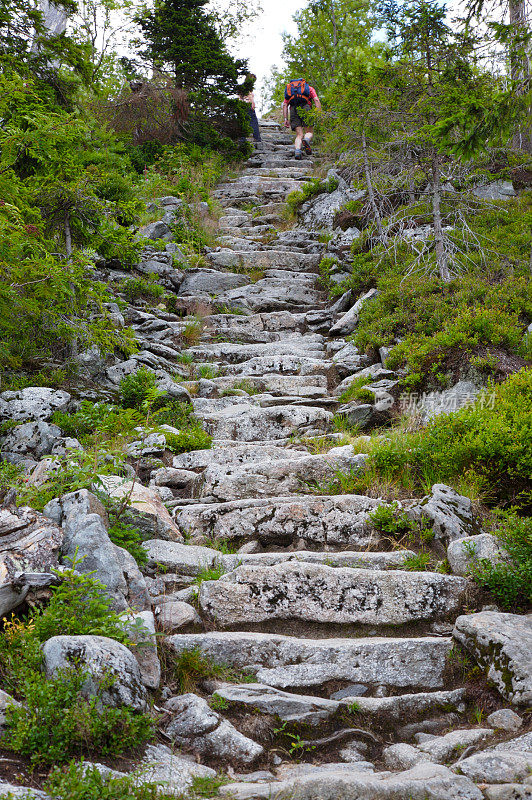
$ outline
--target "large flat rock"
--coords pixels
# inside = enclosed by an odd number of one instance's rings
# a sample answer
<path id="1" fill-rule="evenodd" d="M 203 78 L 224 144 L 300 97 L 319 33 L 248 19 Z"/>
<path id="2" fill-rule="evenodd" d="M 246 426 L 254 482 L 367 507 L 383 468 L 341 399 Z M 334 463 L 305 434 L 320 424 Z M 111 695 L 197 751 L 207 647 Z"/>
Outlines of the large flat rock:
<path id="1" fill-rule="evenodd" d="M 370 524 L 369 514 L 382 503 L 374 499 L 358 495 L 320 496 L 305 495 L 297 497 L 256 498 L 219 503 L 202 503 L 184 508 L 176 514 L 175 521 L 180 531 L 191 537 L 192 541 L 200 543 L 207 540 L 247 542 L 256 539 L 264 545 L 288 546 L 300 539 L 312 546 L 325 546 L 366 548 L 377 543 L 377 537 Z"/>
<path id="2" fill-rule="evenodd" d="M 312 287 L 305 281 L 293 280 L 289 282 L 281 278 L 271 278 L 260 279 L 256 283 L 243 287 L 234 289 L 221 293 L 218 297 L 218 302 L 223 303 L 231 307 L 240 307 L 256 312 L 289 310 L 298 311 L 307 310 L 321 304 L 325 298 L 324 293 Z"/>
<path id="3" fill-rule="evenodd" d="M 444 637 L 350 638 L 310 639 L 271 634 L 247 632 L 214 632 L 201 634 L 184 634 L 168 637 L 165 641 L 170 650 L 177 655 L 187 651 L 199 649 L 205 657 L 219 664 L 226 664 L 239 669 L 247 668 L 256 675 L 259 682 L 282 689 L 317 686 L 337 680 L 400 688 L 438 689 L 442 687 L 444 671 L 452 646 L 452 639 Z"/>
<path id="4" fill-rule="evenodd" d="M 366 456 L 354 453 L 349 445 L 344 453 L 335 453 L 331 450 L 328 454 L 280 460 L 268 460 L 235 468 L 225 468 L 221 466 L 209 466 L 203 474 L 203 482 L 200 492 L 201 497 L 210 501 L 223 502 L 251 497 L 280 496 L 301 493 L 306 484 L 317 485 L 333 478 L 337 469 L 354 470 L 363 468 Z"/>
<path id="5" fill-rule="evenodd" d="M 245 624 L 254 624 L 274 620 L 298 620 L 302 622 L 353 625 L 359 624 L 393 626 L 436 619 L 459 611 L 468 582 L 462 578 L 426 572 L 422 573 L 338 568 L 306 563 L 284 563 L 272 567 L 242 566 L 218 580 L 202 582 L 199 593 L 199 605 L 202 615 L 223 629 Z"/>
<path id="6" fill-rule="evenodd" d="M 196 409 L 195 413 L 203 422 L 209 433 L 215 438 L 249 442 L 289 438 L 293 433 L 306 434 L 326 433 L 331 426 L 332 413 L 325 410 L 308 406 L 278 406 L 274 408 L 262 408 L 241 402 L 229 405 L 225 408 L 213 411 Z"/>
<path id="7" fill-rule="evenodd" d="M 493 682 L 504 697 L 517 705 L 529 706 L 532 701 L 532 616 L 488 611 L 460 616 L 456 621 L 453 635 L 474 657 L 480 665 L 486 669 L 488 679 Z"/>
<path id="8" fill-rule="evenodd" d="M 483 800 L 483 794 L 468 777 L 454 774 L 444 766 L 422 762 L 406 772 L 394 773 L 387 772 L 373 774 L 361 771 L 356 764 L 334 765 L 333 769 L 327 769 L 329 764 L 287 780 L 268 783 L 233 783 L 221 788 L 221 795 L 237 800 L 320 800 Z"/>

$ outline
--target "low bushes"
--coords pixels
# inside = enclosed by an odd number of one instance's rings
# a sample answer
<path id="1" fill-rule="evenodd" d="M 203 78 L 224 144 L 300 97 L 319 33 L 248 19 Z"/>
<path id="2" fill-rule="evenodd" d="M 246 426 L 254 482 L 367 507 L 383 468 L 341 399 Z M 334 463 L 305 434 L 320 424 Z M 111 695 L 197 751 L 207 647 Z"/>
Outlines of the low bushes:
<path id="1" fill-rule="evenodd" d="M 465 475 L 475 478 L 488 494 L 491 503 L 514 503 L 526 508 L 532 501 L 530 481 L 532 473 L 532 369 L 525 369 L 511 376 L 501 385 L 491 384 L 482 398 L 452 414 L 437 416 L 425 429 L 409 434 L 396 435 L 375 445 L 369 457 L 369 467 L 386 476 L 398 478 L 405 472 L 421 487 L 437 482 L 452 483 Z"/>
<path id="2" fill-rule="evenodd" d="M 24 698 L 24 706 L 9 706 L 6 713 L 8 729 L 1 742 L 6 748 L 30 757 L 32 764 L 54 764 L 66 762 L 74 755 L 116 755 L 146 742 L 154 733 L 154 726 L 150 716 L 143 714 L 135 714 L 126 708 L 109 708 L 102 706 L 100 695 L 108 686 L 108 681 L 102 681 L 95 696 L 89 699 L 84 697 L 83 688 L 88 676 L 77 665 L 48 681 L 42 673 L 41 643 L 56 635 L 102 635 L 127 644 L 128 640 L 121 618 L 112 610 L 104 586 L 90 574 L 79 574 L 73 569 L 61 572 L 61 584 L 54 590 L 49 604 L 24 622 L 13 618 L 5 624 L 0 639 L 0 675 L 3 687 L 15 696 Z"/>
<path id="3" fill-rule="evenodd" d="M 532 517 L 519 517 L 514 511 L 498 514 L 499 521 L 493 532 L 498 537 L 505 552 L 504 558 L 498 563 L 493 563 L 487 559 L 474 559 L 474 553 L 471 562 L 471 576 L 484 588 L 489 591 L 503 608 L 517 610 L 529 608 L 532 603 Z"/>

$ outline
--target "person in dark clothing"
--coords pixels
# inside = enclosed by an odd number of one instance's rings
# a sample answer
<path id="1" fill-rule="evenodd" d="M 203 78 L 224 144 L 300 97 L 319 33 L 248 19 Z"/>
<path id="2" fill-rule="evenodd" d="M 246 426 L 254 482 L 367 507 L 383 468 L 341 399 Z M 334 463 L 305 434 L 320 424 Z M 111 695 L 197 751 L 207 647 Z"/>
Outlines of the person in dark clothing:
<path id="1" fill-rule="evenodd" d="M 240 99 L 248 104 L 248 110 L 250 121 L 252 127 L 254 140 L 258 147 L 262 141 L 258 121 L 255 109 L 255 103 L 253 87 L 257 77 L 251 73 L 247 75 L 247 76 L 240 93 Z M 251 91 L 247 88 L 251 85 Z"/>

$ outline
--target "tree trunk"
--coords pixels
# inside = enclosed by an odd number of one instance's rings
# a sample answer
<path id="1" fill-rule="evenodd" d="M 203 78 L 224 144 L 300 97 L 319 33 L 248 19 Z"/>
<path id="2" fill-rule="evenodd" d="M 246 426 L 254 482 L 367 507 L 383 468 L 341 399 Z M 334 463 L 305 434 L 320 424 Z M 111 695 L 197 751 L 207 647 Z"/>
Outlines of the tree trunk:
<path id="1" fill-rule="evenodd" d="M 510 44 L 510 65 L 512 82 L 517 86 L 517 92 L 519 96 L 527 93 L 530 77 L 530 71 L 529 56 L 527 51 L 528 47 L 520 38 L 527 33 L 528 29 L 525 0 L 509 0 L 509 10 L 510 24 L 513 29 L 513 37 Z M 517 129 L 512 138 L 512 144 L 514 148 L 532 152 L 532 135 L 528 125 Z"/>
<path id="2" fill-rule="evenodd" d="M 70 261 L 72 254 L 72 240 L 69 214 L 65 215 L 64 225 L 65 247 L 66 256 L 68 261 Z"/>
<path id="3" fill-rule="evenodd" d="M 68 264 L 71 261 L 72 251 L 72 239 L 69 214 L 67 213 L 65 217 L 64 224 L 65 249 Z M 78 338 L 74 335 L 70 343 L 70 356 L 73 358 L 77 357 L 79 352 L 78 347 Z M 75 286 L 71 281 L 70 286 L 72 293 L 73 301 L 75 296 Z"/>
<path id="4" fill-rule="evenodd" d="M 367 143 L 364 130 L 363 129 L 361 141 L 364 165 L 364 171 L 369 200 L 373 215 L 379 237 L 383 234 L 381 217 L 379 209 L 375 199 L 375 195 L 372 182 L 371 173 L 367 149 Z"/>
<path id="5" fill-rule="evenodd" d="M 434 235 L 437 268 L 441 279 L 445 282 L 450 282 L 451 278 L 449 270 L 447 256 L 445 252 L 441 213 L 441 188 L 440 173 L 437 153 L 433 152 L 431 163 L 432 179 L 432 204 Z"/>

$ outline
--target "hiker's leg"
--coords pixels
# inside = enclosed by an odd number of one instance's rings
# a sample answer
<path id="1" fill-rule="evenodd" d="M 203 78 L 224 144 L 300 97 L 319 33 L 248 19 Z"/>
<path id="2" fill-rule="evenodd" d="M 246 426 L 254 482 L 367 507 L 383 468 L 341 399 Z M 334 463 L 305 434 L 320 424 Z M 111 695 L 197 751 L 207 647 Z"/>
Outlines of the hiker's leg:
<path id="1" fill-rule="evenodd" d="M 255 110 L 249 106 L 248 111 L 253 132 L 253 137 L 255 142 L 262 142 L 261 137 L 258 120 Z"/>
<path id="2" fill-rule="evenodd" d="M 306 132 L 304 135 L 304 139 L 310 143 L 312 141 L 313 135 L 314 133 L 313 128 L 308 128 L 307 127 Z"/>
<path id="3" fill-rule="evenodd" d="M 295 130 L 296 134 L 296 136 L 294 144 L 296 150 L 300 150 L 301 148 L 304 134 L 304 130 L 302 126 L 297 126 Z"/>

